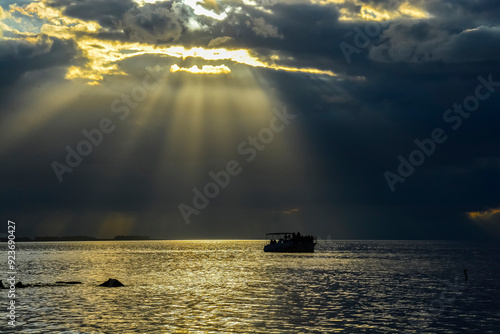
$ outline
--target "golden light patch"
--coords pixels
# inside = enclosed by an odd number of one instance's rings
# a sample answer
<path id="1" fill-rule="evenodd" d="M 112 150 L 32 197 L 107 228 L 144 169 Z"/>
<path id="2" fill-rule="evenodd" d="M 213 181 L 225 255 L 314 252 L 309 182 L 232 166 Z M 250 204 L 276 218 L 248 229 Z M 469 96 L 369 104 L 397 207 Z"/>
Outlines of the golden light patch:
<path id="1" fill-rule="evenodd" d="M 196 65 L 193 66 L 189 68 L 184 68 L 180 67 L 176 64 L 175 64 L 171 66 L 170 71 L 173 72 L 177 72 L 181 71 L 196 74 L 217 74 L 230 73 L 231 71 L 227 66 L 223 65 L 214 66 L 210 65 L 204 65 L 201 69 Z"/>
<path id="2" fill-rule="evenodd" d="M 98 85 L 101 80 L 103 79 L 102 75 L 100 75 L 91 70 L 86 69 L 79 67 L 73 66 L 68 69 L 68 71 L 66 75 L 66 79 L 84 79 L 91 80 L 87 83 L 90 85 Z"/>
<path id="3" fill-rule="evenodd" d="M 404 15 L 409 16 L 409 17 L 418 19 L 429 18 L 431 17 L 431 15 L 423 10 L 411 5 L 409 4 L 411 3 L 404 3 L 399 7 L 399 11 Z"/>
<path id="4" fill-rule="evenodd" d="M 62 9 L 52 8 L 41 1 L 22 6 L 12 5 L 9 11 L 31 17 L 36 17 L 45 21 L 39 30 L 45 34 L 64 39 L 73 39 L 78 45 L 83 55 L 88 61 L 85 65 L 70 67 L 66 75 L 66 79 L 82 79 L 93 85 L 98 84 L 107 75 L 126 75 L 118 68 L 118 63 L 125 59 L 146 54 L 185 59 L 189 57 L 199 58 L 209 61 L 216 61 L 225 60 L 253 67 L 268 68 L 280 71 L 298 72 L 334 76 L 334 72 L 310 68 L 299 68 L 272 64 L 259 59 L 258 55 L 246 49 L 235 49 L 194 47 L 187 49 L 182 46 L 166 46 L 135 42 L 108 41 L 94 38 L 93 33 L 107 31 L 96 22 L 67 17 L 62 13 Z M 220 66 L 205 65 L 201 69 L 197 67 L 183 69 L 174 67 L 174 71 L 182 71 L 199 74 L 223 74 L 231 71 L 226 65 Z M 202 7 L 199 0 L 188 0 L 186 4 L 209 11 Z M 273 60 L 278 60 L 277 55 Z"/>
<path id="5" fill-rule="evenodd" d="M 0 20 L 2 20 L 6 18 L 10 17 L 10 16 L 9 12 L 5 12 L 1 6 L 0 9 Z"/>
<path id="6" fill-rule="evenodd" d="M 251 54 L 249 50 L 244 49 L 234 50 L 228 50 L 223 48 L 213 49 L 207 49 L 200 47 L 195 47 L 187 49 L 182 46 L 163 47 L 144 43 L 130 43 L 105 41 L 87 38 L 76 41 L 90 62 L 88 66 L 84 68 L 72 68 L 67 77 L 68 79 L 83 78 L 93 82 L 97 80 L 102 80 L 103 75 L 111 75 L 126 74 L 118 69 L 117 62 L 132 57 L 148 54 L 185 59 L 189 57 L 195 58 L 199 58 L 210 61 L 215 61 L 226 60 L 253 67 L 269 68 L 281 71 L 297 72 L 335 76 L 332 71 L 309 68 L 300 68 L 281 66 L 274 64 L 269 64 L 260 60 Z M 213 70 L 214 66 L 205 68 L 213 74 L 218 74 L 231 72 L 228 67 Z M 204 73 L 203 69 L 193 69 L 185 72 L 196 73 Z"/>
<path id="7" fill-rule="evenodd" d="M 53 36 L 61 38 L 75 38 L 76 33 L 93 33 L 98 31 L 101 27 L 97 22 L 80 20 L 75 18 L 71 18 L 64 15 L 61 10 L 46 6 L 44 2 L 34 2 L 24 6 L 10 5 L 10 12 L 33 18 L 34 17 L 45 21 L 46 23 L 42 25 L 41 32 Z"/>
<path id="8" fill-rule="evenodd" d="M 417 19 L 429 18 L 431 15 L 425 11 L 413 5 L 409 1 L 401 3 L 398 9 L 385 9 L 383 3 L 381 3 L 377 6 L 369 6 L 364 3 L 357 0 L 313 0 L 312 3 L 322 5 L 330 5 L 332 4 L 339 5 L 339 11 L 341 14 L 339 20 L 343 21 L 356 20 L 381 21 L 400 18 Z M 362 8 L 358 11 L 349 10 L 354 6 L 341 6 L 346 4 L 355 5 Z"/>
<path id="9" fill-rule="evenodd" d="M 395 17 L 394 12 L 391 16 L 391 13 L 387 11 L 383 10 L 377 10 L 368 6 L 362 6 L 360 13 L 361 13 L 361 18 L 365 19 L 363 20 L 367 20 L 380 21 L 390 19 Z"/>
<path id="10" fill-rule="evenodd" d="M 333 72 L 329 70 L 321 70 L 313 68 L 299 68 L 283 66 L 276 65 L 272 64 L 274 65 L 270 65 L 264 66 L 275 70 L 283 71 L 307 73 L 314 74 L 326 75 L 331 76 L 335 76 L 337 75 Z"/>
<path id="11" fill-rule="evenodd" d="M 500 214 L 500 208 L 496 208 L 494 209 L 490 209 L 485 211 L 467 212 L 468 217 L 473 220 L 486 220 L 491 219 L 494 215 L 499 214 Z"/>
<path id="12" fill-rule="evenodd" d="M 500 208 L 494 208 L 488 210 L 482 211 L 468 212 L 466 213 L 469 219 L 470 219 L 479 226 L 485 230 L 490 234 L 500 239 Z"/>

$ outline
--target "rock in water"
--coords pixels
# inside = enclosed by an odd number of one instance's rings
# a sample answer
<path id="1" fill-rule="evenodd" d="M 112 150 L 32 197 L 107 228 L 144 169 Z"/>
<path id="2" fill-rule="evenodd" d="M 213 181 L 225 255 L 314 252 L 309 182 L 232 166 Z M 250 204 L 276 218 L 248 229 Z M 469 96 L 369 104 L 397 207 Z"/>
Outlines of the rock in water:
<path id="1" fill-rule="evenodd" d="M 99 286 L 110 287 L 120 287 L 124 286 L 121 282 L 116 279 L 112 279 L 110 278 L 105 282 L 99 285 Z"/>
<path id="2" fill-rule="evenodd" d="M 28 286 L 28 285 L 23 284 L 20 280 L 19 283 L 18 281 L 15 285 L 16 288 L 24 288 Z"/>

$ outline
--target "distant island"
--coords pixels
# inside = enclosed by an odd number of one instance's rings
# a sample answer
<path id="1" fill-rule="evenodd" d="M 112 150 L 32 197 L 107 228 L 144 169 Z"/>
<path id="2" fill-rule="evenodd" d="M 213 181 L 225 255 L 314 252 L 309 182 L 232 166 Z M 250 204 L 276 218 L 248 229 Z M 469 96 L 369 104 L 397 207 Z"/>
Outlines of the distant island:
<path id="1" fill-rule="evenodd" d="M 136 240 L 150 240 L 150 236 L 128 235 L 129 236 L 124 235 L 120 235 L 113 238 L 114 239 L 109 239 L 97 238 L 89 236 L 64 236 L 60 237 L 56 236 L 40 236 L 32 238 L 28 237 L 16 237 L 15 242 L 35 242 L 58 241 L 113 241 Z M 0 238 L 0 242 L 7 242 L 8 239 L 5 237 Z"/>

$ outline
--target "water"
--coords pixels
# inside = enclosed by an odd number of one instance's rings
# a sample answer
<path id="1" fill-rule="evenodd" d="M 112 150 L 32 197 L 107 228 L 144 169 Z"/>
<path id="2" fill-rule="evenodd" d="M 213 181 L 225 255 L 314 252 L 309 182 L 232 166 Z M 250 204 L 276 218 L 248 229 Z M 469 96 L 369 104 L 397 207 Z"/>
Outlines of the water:
<path id="1" fill-rule="evenodd" d="M 320 241 L 315 254 L 275 254 L 262 252 L 265 241 L 124 241 L 120 242 L 79 242 L 19 243 L 17 253 L 18 277 L 23 283 L 43 285 L 17 290 L 16 310 L 18 325 L 14 330 L 7 325 L 7 293 L 0 290 L 2 307 L 0 332 L 7 333 L 334 333 L 500 333 L 500 269 L 499 248 L 491 244 L 455 242 L 415 241 Z M 96 286 L 111 277 L 118 279 L 127 286 L 121 288 L 105 288 Z M 82 285 L 64 286 L 49 286 L 52 282 L 81 280 Z M 468 268 L 468 281 L 464 279 L 463 269 Z"/>

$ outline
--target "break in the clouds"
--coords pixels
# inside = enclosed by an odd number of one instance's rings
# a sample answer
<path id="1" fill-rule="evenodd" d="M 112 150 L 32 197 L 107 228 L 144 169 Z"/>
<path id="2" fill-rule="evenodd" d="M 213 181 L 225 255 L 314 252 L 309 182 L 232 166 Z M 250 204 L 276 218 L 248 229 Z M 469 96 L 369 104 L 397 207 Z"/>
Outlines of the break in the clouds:
<path id="1" fill-rule="evenodd" d="M 474 212 L 468 212 L 467 214 L 469 218 L 479 224 L 490 232 L 500 238 L 500 209 L 496 208 L 494 209 L 489 209 L 484 211 Z"/>
<path id="2" fill-rule="evenodd" d="M 0 144 L 2 188 L 2 212 L 8 219 L 22 221 L 20 234 L 90 234 L 103 236 L 116 231 L 166 237 L 257 237 L 269 230 L 290 229 L 340 238 L 459 238 L 495 235 L 490 210 L 500 206 L 498 157 L 500 8 L 495 1 L 374 1 L 354 0 L 130 1 L 70 0 L 6 1 L 0 5 Z M 233 159 L 243 169 L 219 193 L 185 223 L 178 207 L 181 202 L 194 207 L 196 192 L 212 181 L 210 172 L 220 172 Z M 281 129 L 273 110 L 285 108 L 297 116 L 280 131 L 269 132 L 261 129 Z M 446 141 L 430 143 L 434 129 L 441 129 Z M 383 175 L 393 173 L 394 193 Z M 54 171 L 54 161 L 67 167 Z"/>

